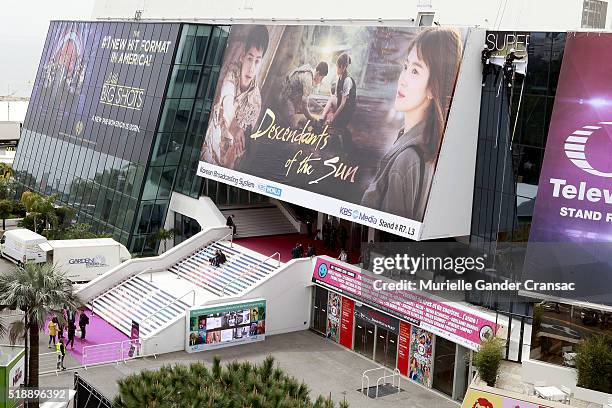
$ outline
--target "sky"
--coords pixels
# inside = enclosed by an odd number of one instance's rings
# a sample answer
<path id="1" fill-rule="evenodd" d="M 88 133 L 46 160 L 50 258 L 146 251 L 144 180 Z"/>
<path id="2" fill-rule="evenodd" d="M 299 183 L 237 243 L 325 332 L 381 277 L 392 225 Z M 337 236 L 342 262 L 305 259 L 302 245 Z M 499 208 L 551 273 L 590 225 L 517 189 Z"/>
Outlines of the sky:
<path id="1" fill-rule="evenodd" d="M 2 10 L 0 14 L 0 46 L 3 56 L 0 60 L 0 96 L 11 94 L 18 96 L 29 97 L 44 44 L 50 20 L 87 20 L 91 19 L 94 0 L 2 0 Z"/>

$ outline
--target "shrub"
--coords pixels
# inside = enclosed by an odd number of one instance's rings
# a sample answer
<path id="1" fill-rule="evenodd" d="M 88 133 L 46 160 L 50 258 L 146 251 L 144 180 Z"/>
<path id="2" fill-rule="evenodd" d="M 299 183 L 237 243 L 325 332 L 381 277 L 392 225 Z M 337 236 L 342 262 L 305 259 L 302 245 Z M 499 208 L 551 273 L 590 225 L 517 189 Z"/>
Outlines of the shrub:
<path id="1" fill-rule="evenodd" d="M 498 338 L 492 337 L 482 341 L 479 350 L 474 356 L 473 363 L 476 368 L 481 379 L 486 382 L 487 385 L 493 387 L 496 381 L 499 368 L 501 363 L 504 344 L 502 340 Z"/>
<path id="2" fill-rule="evenodd" d="M 578 386 L 606 393 L 612 393 L 612 337 L 605 335 L 595 335 L 584 339 L 577 345 L 576 350 L 577 354 L 575 360 L 578 380 L 577 383 Z"/>
<path id="3" fill-rule="evenodd" d="M 258 365 L 247 362 L 232 362 L 223 367 L 218 357 L 214 358 L 213 364 L 210 368 L 201 363 L 195 363 L 188 366 L 183 365 L 165 366 L 156 371 L 144 371 L 118 380 L 119 394 L 114 400 L 113 406 L 118 408 L 165 407 L 212 407 L 216 408 L 245 407 L 267 407 L 334 408 L 335 404 L 331 400 L 320 397 L 314 402 L 310 400 L 308 387 L 285 373 L 279 368 L 274 366 L 274 359 L 270 356 Z M 339 408 L 347 408 L 348 404 L 341 402 Z"/>

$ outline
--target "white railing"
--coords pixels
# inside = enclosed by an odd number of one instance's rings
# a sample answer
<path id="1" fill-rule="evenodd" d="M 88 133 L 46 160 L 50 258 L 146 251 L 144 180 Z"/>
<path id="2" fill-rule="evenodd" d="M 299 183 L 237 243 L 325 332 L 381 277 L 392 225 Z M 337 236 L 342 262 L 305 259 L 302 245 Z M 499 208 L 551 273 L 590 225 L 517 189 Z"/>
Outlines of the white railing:
<path id="1" fill-rule="evenodd" d="M 376 377 L 376 387 L 375 398 L 378 398 L 379 386 L 384 385 L 387 378 L 392 378 L 392 386 L 395 387 L 395 378 L 397 378 L 397 389 L 399 394 L 400 388 L 401 375 L 398 369 L 396 367 L 392 372 L 389 368 L 383 367 L 379 367 L 373 369 L 365 370 L 362 374 L 362 381 L 361 392 L 369 396 L 370 382 L 370 372 L 373 376 L 375 372 L 382 372 L 382 376 Z M 363 388 L 366 383 L 367 387 Z M 391 374 L 387 374 L 387 372 L 391 372 Z"/>
<path id="2" fill-rule="evenodd" d="M 224 295 L 226 294 L 225 289 L 229 286 L 234 283 L 238 280 L 245 276 L 249 276 L 250 274 L 256 270 L 262 271 L 260 266 L 264 264 L 269 259 L 273 259 L 274 257 L 278 257 L 278 263 L 277 267 L 279 267 L 281 263 L 280 260 L 280 252 L 275 252 L 275 253 L 267 257 L 255 265 L 250 267 L 239 275 L 230 281 L 225 284 L 222 288 L 222 294 Z"/>
<path id="3" fill-rule="evenodd" d="M 83 367 L 86 369 L 92 366 L 113 363 L 118 364 L 122 362 L 125 363 L 129 360 L 143 357 L 152 356 L 156 358 L 159 350 L 159 338 L 156 336 L 150 338 L 140 339 L 131 339 L 118 342 L 107 343 L 83 347 Z"/>
<path id="4" fill-rule="evenodd" d="M 147 272 L 161 270 L 165 270 L 188 255 L 193 253 L 203 247 L 214 241 L 220 236 L 227 236 L 228 226 L 208 228 L 158 256 L 132 259 L 122 263 L 109 271 L 93 280 L 77 291 L 77 293 L 85 302 L 89 302 L 96 297 L 106 291 L 141 272 Z"/>
<path id="5" fill-rule="evenodd" d="M 53 352 L 39 353 L 39 373 L 42 374 L 54 373 L 57 375 L 59 374 L 60 370 L 57 369 L 57 352 Z M 65 358 L 64 365 L 68 363 Z"/>
<path id="6" fill-rule="evenodd" d="M 154 317 L 160 312 L 171 306 L 179 301 L 184 297 L 190 294 L 193 294 L 192 306 L 195 306 L 196 293 L 194 288 L 181 296 L 173 300 L 167 304 L 147 316 L 141 321 L 140 326 L 143 327 L 145 322 Z"/>

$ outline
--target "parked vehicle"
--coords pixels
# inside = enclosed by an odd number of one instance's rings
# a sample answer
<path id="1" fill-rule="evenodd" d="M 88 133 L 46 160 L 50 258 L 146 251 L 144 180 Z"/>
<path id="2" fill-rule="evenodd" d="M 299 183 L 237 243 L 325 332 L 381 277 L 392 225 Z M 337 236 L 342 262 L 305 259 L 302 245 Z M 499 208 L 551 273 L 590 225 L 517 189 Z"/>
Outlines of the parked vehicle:
<path id="1" fill-rule="evenodd" d="M 32 262 L 39 263 L 46 262 L 46 257 L 45 253 L 38 245 L 48 241 L 45 237 L 30 230 L 22 228 L 6 231 L 0 241 L 1 246 L 0 253 L 2 257 L 16 264 L 22 264 L 26 262 Z"/>
<path id="2" fill-rule="evenodd" d="M 46 255 L 45 260 L 56 265 L 61 269 L 65 271 L 68 278 L 75 283 L 91 281 L 124 261 L 131 259 L 131 255 L 125 246 L 111 238 L 97 238 L 95 239 L 59 240 L 47 241 L 39 245 Z"/>

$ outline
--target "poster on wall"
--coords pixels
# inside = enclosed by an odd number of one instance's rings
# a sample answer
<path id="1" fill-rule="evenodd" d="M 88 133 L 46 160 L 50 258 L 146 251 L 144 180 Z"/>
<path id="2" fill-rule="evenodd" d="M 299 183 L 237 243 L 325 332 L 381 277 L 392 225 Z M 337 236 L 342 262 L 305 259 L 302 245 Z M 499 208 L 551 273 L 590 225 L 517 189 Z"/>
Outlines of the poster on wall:
<path id="1" fill-rule="evenodd" d="M 410 334 L 409 369 L 408 374 L 409 378 L 419 383 L 431 388 L 432 382 L 433 358 L 433 351 L 434 335 L 426 330 L 413 326 Z"/>
<path id="2" fill-rule="evenodd" d="M 409 357 L 410 343 L 410 339 L 411 325 L 405 322 L 400 321 L 398 342 L 398 348 L 397 367 L 402 375 L 408 376 Z"/>
<path id="3" fill-rule="evenodd" d="M 574 291 L 564 286 L 545 288 L 534 287 L 533 291 L 559 297 L 604 304 L 612 304 L 612 156 L 612 78 L 609 73 L 612 68 L 612 57 L 602 51 L 612 47 L 612 33 L 575 33 L 567 37 L 539 182 L 524 272 L 524 279 L 538 282 L 575 283 Z"/>
<path id="4" fill-rule="evenodd" d="M 317 210 L 402 236 L 418 239 L 458 74 L 468 30 L 464 28 L 442 27 L 367 27 L 303 25 L 282 26 L 233 25 L 231 31 L 201 152 L 197 175 L 297 204 L 308 202 Z"/>
<path id="5" fill-rule="evenodd" d="M 23 128 L 37 134 L 56 139 L 84 148 L 90 153 L 90 158 L 82 157 L 80 161 L 91 162 L 94 152 L 115 155 L 126 160 L 146 165 L 149 157 L 149 150 L 157 124 L 161 103 L 180 29 L 180 24 L 167 24 L 124 22 L 97 22 L 53 21 L 50 25 L 34 85 L 25 122 Z"/>
<path id="6" fill-rule="evenodd" d="M 341 297 L 339 294 L 329 291 L 328 293 L 327 316 L 327 322 L 326 337 L 336 342 L 339 342 L 340 332 L 341 308 Z"/>
<path id="7" fill-rule="evenodd" d="M 341 320 L 340 335 L 340 344 L 350 349 L 354 348 L 353 347 L 353 332 L 354 314 L 355 302 L 351 299 L 342 296 Z"/>
<path id="8" fill-rule="evenodd" d="M 189 312 L 185 351 L 190 352 L 195 352 L 264 340 L 265 336 L 266 303 L 264 299 L 255 299 L 243 302 L 236 302 L 213 305 L 205 307 L 193 307 Z"/>

